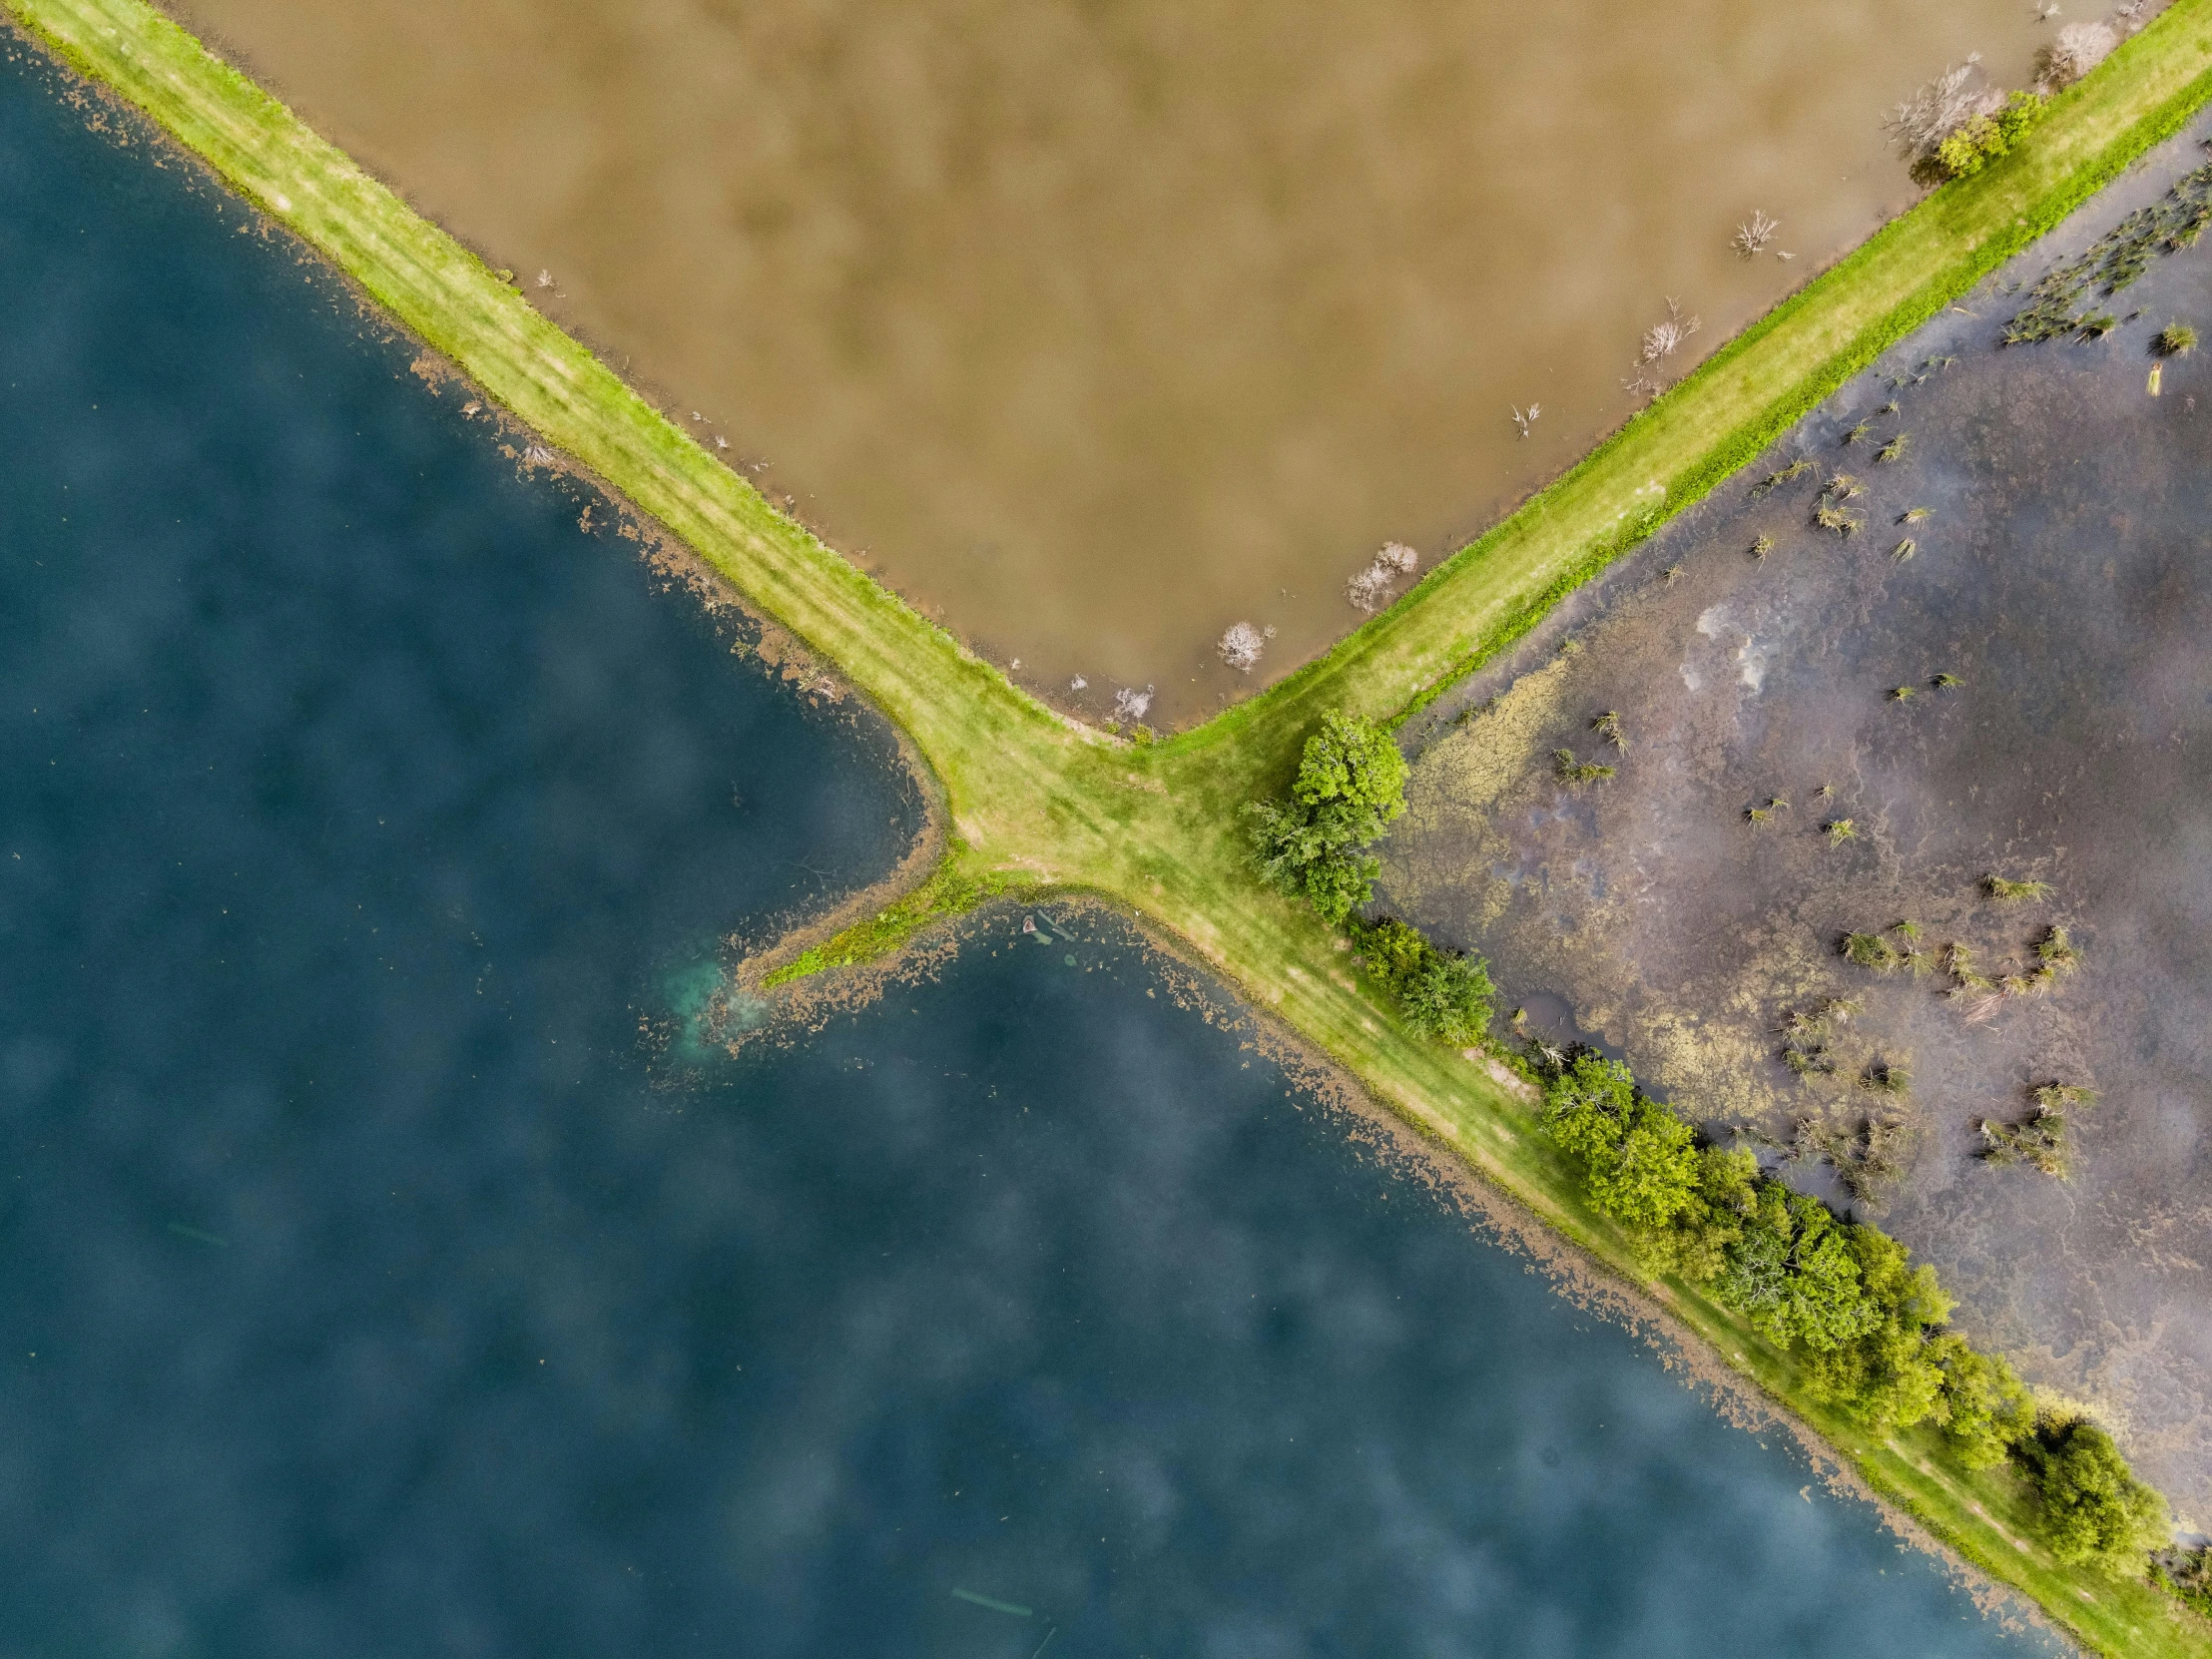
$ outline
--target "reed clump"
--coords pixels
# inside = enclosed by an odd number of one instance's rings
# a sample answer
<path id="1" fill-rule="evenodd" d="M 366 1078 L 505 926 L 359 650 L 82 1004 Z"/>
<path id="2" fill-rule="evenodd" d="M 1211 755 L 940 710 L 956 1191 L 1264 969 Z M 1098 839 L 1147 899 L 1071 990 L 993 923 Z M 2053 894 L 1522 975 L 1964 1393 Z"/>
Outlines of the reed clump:
<path id="1" fill-rule="evenodd" d="M 2013 880 L 1992 872 L 1985 875 L 1982 882 L 1984 893 L 1990 898 L 2000 902 L 2020 902 L 2040 900 L 2048 896 L 2051 890 L 2049 883 L 2038 880 Z"/>
<path id="2" fill-rule="evenodd" d="M 1554 773 L 1560 782 L 1578 787 L 1611 781 L 1616 775 L 1615 767 L 1591 762 L 1579 762 L 1572 749 L 1560 748 L 1553 751 Z"/>
<path id="3" fill-rule="evenodd" d="M 1807 457 L 1799 456 L 1782 468 L 1775 471 L 1751 487 L 1750 494 L 1754 499 L 1770 492 L 1781 485 L 1803 476 L 1814 469 L 1814 463 Z"/>
<path id="4" fill-rule="evenodd" d="M 2109 298 L 2141 276 L 2154 256 L 2193 246 L 2212 219 L 2212 163 L 2189 172 L 2160 202 L 2135 210 L 2078 257 L 2048 270 L 2028 291 L 2029 304 L 2006 323 L 2000 336 L 2006 345 L 2044 341 L 2070 336 L 2100 337 L 2117 324 L 2109 312 L 2087 313 L 2082 302 L 2093 293 Z"/>

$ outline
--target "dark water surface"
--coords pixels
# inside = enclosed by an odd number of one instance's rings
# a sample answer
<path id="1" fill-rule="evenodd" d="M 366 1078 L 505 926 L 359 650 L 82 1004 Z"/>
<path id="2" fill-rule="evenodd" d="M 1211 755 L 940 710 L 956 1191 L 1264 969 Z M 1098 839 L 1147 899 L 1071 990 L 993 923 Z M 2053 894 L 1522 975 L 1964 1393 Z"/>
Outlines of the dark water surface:
<path id="1" fill-rule="evenodd" d="M 578 501 L 512 468 L 283 247 L 239 234 L 236 207 L 100 137 L 17 64 L 0 83 L 0 1655 L 196 1655 L 1185 1654 L 1976 1654 L 2014 1649 L 1925 1557 L 1899 1552 L 1868 1507 L 1829 1498 L 1784 1445 L 1727 1428 L 1630 1337 L 1575 1312 L 1222 1031 L 1170 1002 L 1130 941 L 1089 928 L 1041 949 L 990 923 L 941 979 L 681 1094 L 653 1089 L 638 1034 L 726 929 L 888 867 L 912 830 L 913 805 L 880 737 L 740 667 L 688 594 L 658 592 L 627 544 L 577 529 Z"/>

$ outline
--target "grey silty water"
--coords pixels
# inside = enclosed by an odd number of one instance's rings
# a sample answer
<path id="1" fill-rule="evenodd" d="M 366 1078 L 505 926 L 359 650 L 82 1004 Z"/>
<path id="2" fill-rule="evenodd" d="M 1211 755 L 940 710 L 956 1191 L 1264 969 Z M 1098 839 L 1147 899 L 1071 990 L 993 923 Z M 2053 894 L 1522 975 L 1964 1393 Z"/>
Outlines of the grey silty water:
<path id="1" fill-rule="evenodd" d="M 642 1037 L 725 934 L 887 869 L 915 830 L 915 801 L 868 722 L 808 705 L 733 656 L 739 637 L 654 581 L 628 542 L 577 524 L 585 493 L 523 474 L 316 271 L 173 160 L 95 133 L 19 55 L 0 81 L 0 1653 L 109 1655 L 1267 1654 L 1982 1654 L 2024 1650 L 1862 1504 L 1829 1496 L 1787 1442 L 1730 1428 L 1633 1337 L 1577 1311 L 1238 1039 L 1175 1002 L 1132 939 L 1097 921 L 1037 943 L 989 917 L 939 977 L 678 1088 L 656 1086 Z"/>

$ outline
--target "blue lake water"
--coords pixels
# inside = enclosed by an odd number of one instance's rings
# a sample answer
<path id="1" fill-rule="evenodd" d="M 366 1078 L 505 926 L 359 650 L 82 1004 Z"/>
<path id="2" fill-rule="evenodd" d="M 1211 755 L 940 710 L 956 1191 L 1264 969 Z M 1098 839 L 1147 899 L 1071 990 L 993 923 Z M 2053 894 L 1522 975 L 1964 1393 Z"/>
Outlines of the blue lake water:
<path id="1" fill-rule="evenodd" d="M 773 684 L 559 485 L 526 478 L 316 272 L 177 164 L 91 133 L 38 68 L 0 70 L 0 1654 L 216 1656 L 1133 1655 L 1972 1655 L 2027 1652 L 1860 1504 L 1831 1498 L 1783 1441 L 1730 1429 L 1633 1338 L 1576 1311 L 1226 1032 L 1176 1003 L 1130 938 L 1096 921 L 1041 946 L 992 918 L 937 979 L 679 1089 L 656 1086 L 642 1036 L 726 933 L 888 868 L 917 812 L 879 730 Z"/>

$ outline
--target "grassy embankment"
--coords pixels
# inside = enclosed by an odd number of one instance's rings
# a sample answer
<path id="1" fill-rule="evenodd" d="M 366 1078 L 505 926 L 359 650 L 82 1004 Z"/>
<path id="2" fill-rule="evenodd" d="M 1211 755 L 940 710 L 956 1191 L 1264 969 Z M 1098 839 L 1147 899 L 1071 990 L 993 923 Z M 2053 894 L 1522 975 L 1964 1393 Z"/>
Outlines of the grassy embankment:
<path id="1" fill-rule="evenodd" d="M 1286 781 L 1305 731 L 1331 705 L 1388 718 L 1417 706 L 1648 530 L 1726 478 L 1862 366 L 2043 232 L 2212 97 L 2212 0 L 2181 0 L 2069 95 L 2011 157 L 1925 202 L 1736 339 L 1572 470 L 1315 665 L 1193 732 L 1141 749 L 1062 720 L 786 518 L 471 255 L 161 14 L 134 0 L 3 0 L 13 14 L 78 71 L 109 85 L 353 278 L 403 325 L 457 363 L 483 391 L 657 520 L 901 724 L 934 770 L 951 818 L 947 859 L 923 893 L 815 955 L 818 963 L 886 948 L 931 916 L 1006 883 L 1076 887 L 1123 901 L 1175 935 L 1371 1090 L 1600 1262 L 1634 1278 L 1620 1234 L 1585 1208 L 1525 1106 L 1460 1057 L 1399 1034 L 1346 968 L 1336 938 L 1308 912 L 1256 886 L 1243 855 L 1237 808 Z M 1871 1482 L 1993 1576 L 2018 1586 L 2096 1650 L 2135 1655 L 2212 1655 L 2212 1638 L 2149 1588 L 2058 1567 L 2026 1540 L 2022 1498 L 2002 1470 L 1974 1477 L 1946 1466 L 1933 1436 L 1876 1442 L 1805 1401 L 1790 1361 L 1693 1289 L 1659 1288 L 1688 1328 L 1831 1439 Z"/>

